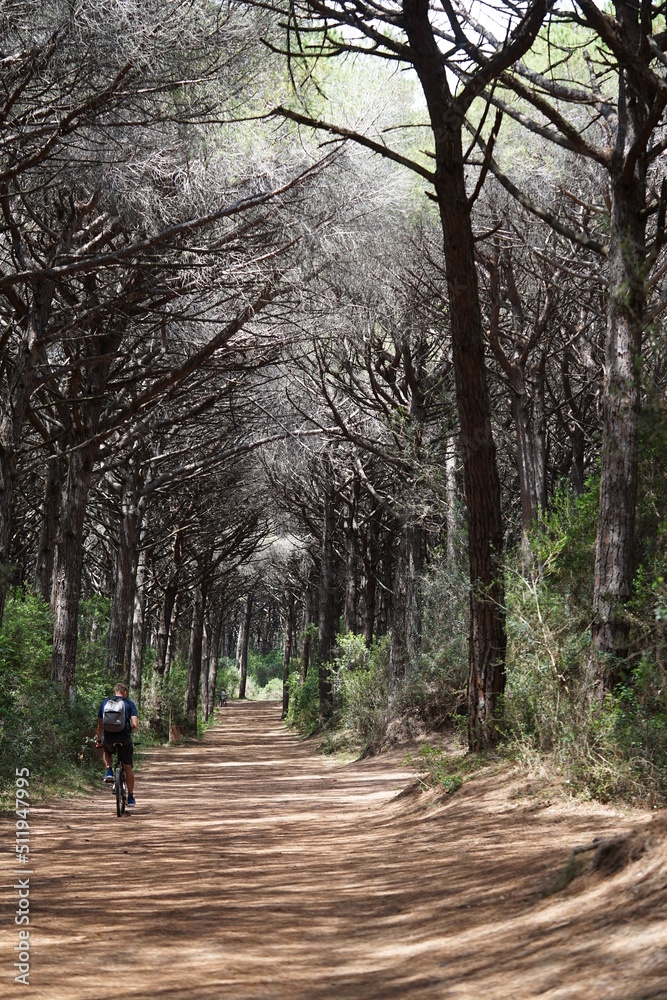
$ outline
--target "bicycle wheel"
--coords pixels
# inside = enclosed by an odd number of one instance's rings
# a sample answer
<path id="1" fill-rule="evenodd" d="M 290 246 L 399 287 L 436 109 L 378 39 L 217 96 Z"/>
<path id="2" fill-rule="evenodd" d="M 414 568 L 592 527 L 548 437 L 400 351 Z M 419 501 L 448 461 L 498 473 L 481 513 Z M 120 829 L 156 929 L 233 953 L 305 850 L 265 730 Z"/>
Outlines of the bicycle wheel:
<path id="1" fill-rule="evenodd" d="M 124 779 L 122 768 L 118 765 L 115 770 L 114 781 L 114 787 L 116 802 L 117 816 L 120 817 L 123 813 L 125 804 L 124 799 L 124 791 L 123 787 L 124 783 L 123 777 Z"/>
<path id="2" fill-rule="evenodd" d="M 121 813 L 124 814 L 126 808 L 127 794 L 127 788 L 125 776 L 124 768 L 121 768 L 121 796 L 122 800 Z"/>

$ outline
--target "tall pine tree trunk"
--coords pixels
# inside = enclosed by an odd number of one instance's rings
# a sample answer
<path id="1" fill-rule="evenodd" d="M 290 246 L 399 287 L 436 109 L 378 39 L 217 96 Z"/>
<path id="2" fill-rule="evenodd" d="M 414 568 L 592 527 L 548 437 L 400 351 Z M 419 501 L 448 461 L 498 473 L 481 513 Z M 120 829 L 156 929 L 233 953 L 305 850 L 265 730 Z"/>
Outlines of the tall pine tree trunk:
<path id="1" fill-rule="evenodd" d="M 281 718 L 285 719 L 287 715 L 289 707 L 289 677 L 291 660 L 294 642 L 295 620 L 295 602 L 293 594 L 287 594 L 287 602 L 283 658 L 283 690 L 282 713 Z"/>
<path id="2" fill-rule="evenodd" d="M 83 531 L 86 507 L 98 445 L 75 448 L 70 452 L 67 462 L 67 472 L 63 494 L 61 518 L 55 559 L 54 580 L 54 629 L 51 668 L 51 679 L 63 686 L 65 694 L 69 695 L 74 681 L 78 631 L 78 620 L 83 552 Z"/>
<path id="3" fill-rule="evenodd" d="M 499 479 L 491 423 L 491 409 L 487 380 L 470 202 L 467 195 L 462 138 L 462 113 L 454 101 L 444 101 L 444 95 L 450 93 L 443 62 L 431 29 L 428 0 L 404 0 L 404 26 L 409 39 L 413 62 L 424 92 L 435 142 L 435 184 L 443 235 L 457 405 L 460 427 L 459 439 L 468 516 L 469 560 L 471 586 L 468 697 L 468 737 L 471 750 L 489 746 L 495 741 L 495 711 L 505 684 L 505 651 L 504 592 L 501 563 L 503 537 Z"/>
<path id="4" fill-rule="evenodd" d="M 215 702 L 217 682 L 218 663 L 220 652 L 223 622 L 223 613 L 219 609 L 215 617 L 209 646 L 208 667 L 208 682 L 207 686 L 208 694 L 208 717 L 213 715 L 215 708 Z"/>
<path id="5" fill-rule="evenodd" d="M 190 730 L 196 732 L 197 724 L 197 705 L 201 673 L 204 619 L 206 607 L 207 583 L 206 579 L 201 579 L 195 589 L 186 681 L 185 704 L 185 712 L 188 726 Z"/>
<path id="6" fill-rule="evenodd" d="M 357 516 L 360 488 L 360 481 L 358 473 L 355 473 L 348 497 L 345 498 L 346 512 L 344 528 L 345 540 L 345 589 L 344 626 L 346 632 L 357 632 L 357 602 L 358 580 L 357 550 L 358 526 Z"/>
<path id="7" fill-rule="evenodd" d="M 36 563 L 35 574 L 36 589 L 46 603 L 50 603 L 52 599 L 54 558 L 57 538 L 61 488 L 62 489 L 60 472 L 61 460 L 59 455 L 53 454 L 47 461 L 44 490 L 44 498 L 42 507 L 40 533 Z"/>
<path id="8" fill-rule="evenodd" d="M 0 396 L 0 626 L 3 618 L 7 589 L 10 580 L 11 568 L 9 563 L 14 513 L 16 482 L 20 447 L 30 399 L 34 388 L 36 371 L 43 349 L 43 342 L 51 314 L 53 296 L 55 285 L 53 281 L 37 281 L 33 290 L 33 303 L 29 315 L 23 317 L 16 327 L 20 332 L 20 339 L 13 362 L 4 369 L 3 376 L 3 387 Z M 62 249 L 69 244 L 65 240 Z"/>
<path id="9" fill-rule="evenodd" d="M 141 547 L 138 557 L 135 580 L 130 665 L 130 692 L 137 705 L 141 704 L 142 688 L 142 664 L 146 627 L 146 613 L 149 555 L 147 548 Z"/>
<path id="10" fill-rule="evenodd" d="M 595 668 L 594 679 L 599 691 L 610 690 L 621 677 L 623 660 L 628 654 L 629 624 L 625 606 L 631 594 L 638 467 L 641 370 L 641 341 L 646 309 L 646 229 L 647 147 L 651 132 L 646 122 L 659 120 L 653 117 L 659 98 L 632 68 L 623 68 L 620 76 L 617 135 L 611 162 L 611 228 L 608 259 L 608 294 L 601 460 L 600 504 L 595 556 L 592 639 L 597 652 L 603 654 Z M 618 2 L 613 6 L 624 42 L 639 55 L 644 7 Z M 661 203 L 665 197 L 664 181 Z M 664 224 L 664 203 L 661 208 Z"/>
<path id="11" fill-rule="evenodd" d="M 111 605 L 108 643 L 107 664 L 110 671 L 119 673 L 123 671 L 131 602 L 133 575 L 132 571 L 139 539 L 141 515 L 138 497 L 139 476 L 135 473 L 125 485 L 123 491 L 119 545 L 116 555 L 116 572 Z"/>
<path id="12" fill-rule="evenodd" d="M 300 668 L 300 678 L 302 684 L 305 681 L 308 671 L 312 654 L 312 631 L 310 627 L 313 618 L 314 610 L 312 575 L 312 569 L 311 569 L 306 590 L 304 602 L 303 625 L 303 631 L 304 635 L 302 649 Z"/>
<path id="13" fill-rule="evenodd" d="M 246 600 L 243 615 L 240 625 L 236 653 L 236 666 L 239 673 L 239 699 L 246 699 L 248 652 L 253 604 L 253 593 L 248 593 Z"/>
<path id="14" fill-rule="evenodd" d="M 322 541 L 320 571 L 319 601 L 318 656 L 319 682 L 319 712 L 321 721 L 328 721 L 333 711 L 330 663 L 334 648 L 338 629 L 334 557 L 334 502 L 335 498 L 332 473 L 328 464 L 324 487 Z"/>
<path id="15" fill-rule="evenodd" d="M 420 583 L 423 566 L 425 543 L 423 529 L 410 519 L 403 526 L 400 534 L 398 555 L 395 562 L 392 613 L 392 631 L 390 656 L 391 696 L 401 684 L 407 682 L 412 671 L 417 667 L 421 642 L 421 614 Z"/>

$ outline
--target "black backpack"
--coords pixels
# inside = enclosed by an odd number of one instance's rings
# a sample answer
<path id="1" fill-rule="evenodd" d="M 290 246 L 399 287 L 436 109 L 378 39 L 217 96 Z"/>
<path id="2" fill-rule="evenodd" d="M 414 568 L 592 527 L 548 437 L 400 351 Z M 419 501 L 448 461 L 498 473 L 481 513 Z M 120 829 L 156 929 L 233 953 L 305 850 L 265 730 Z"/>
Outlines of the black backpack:
<path id="1" fill-rule="evenodd" d="M 121 732 L 125 730 L 126 726 L 126 704 L 124 699 L 114 695 L 106 700 L 103 711 L 103 728 L 105 732 Z"/>

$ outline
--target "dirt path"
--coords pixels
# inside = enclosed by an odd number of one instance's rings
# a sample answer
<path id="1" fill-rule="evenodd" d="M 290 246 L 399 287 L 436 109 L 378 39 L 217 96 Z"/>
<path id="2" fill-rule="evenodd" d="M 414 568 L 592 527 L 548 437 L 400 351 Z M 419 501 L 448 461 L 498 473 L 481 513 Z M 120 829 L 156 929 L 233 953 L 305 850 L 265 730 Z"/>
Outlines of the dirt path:
<path id="1" fill-rule="evenodd" d="M 32 810 L 31 839 L 31 986 L 16 986 L 9 956 L 17 938 L 11 872 L 3 876 L 2 970 L 0 995 L 65 1000 L 105 1000 L 117 997 L 208 1000 L 370 1000 L 452 998 L 638 1000 L 667 997 L 667 868 L 659 848 L 612 878 L 577 879 L 565 892 L 543 900 L 540 892 L 567 858 L 569 849 L 598 835 L 629 829 L 630 820 L 602 807 L 558 806 L 532 811 L 491 777 L 473 782 L 439 807 L 416 795 L 396 796 L 412 779 L 405 769 L 383 758 L 344 765 L 316 756 L 281 726 L 275 703 L 230 704 L 202 745 L 155 751 L 137 781 L 138 808 L 121 820 L 115 819 L 110 792 L 103 788 L 94 798 L 71 800 L 64 808 Z M 3 845 L 13 846 L 13 825 L 2 823 Z M 14 859 L 4 851 L 5 873 Z"/>

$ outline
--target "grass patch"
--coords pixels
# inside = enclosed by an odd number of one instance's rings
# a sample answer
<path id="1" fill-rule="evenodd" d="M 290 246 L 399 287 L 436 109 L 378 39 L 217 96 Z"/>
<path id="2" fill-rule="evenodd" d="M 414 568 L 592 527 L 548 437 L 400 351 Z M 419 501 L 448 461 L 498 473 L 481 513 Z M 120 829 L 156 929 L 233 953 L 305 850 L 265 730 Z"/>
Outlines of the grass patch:
<path id="1" fill-rule="evenodd" d="M 432 743 L 426 740 L 420 747 L 417 754 L 410 754 L 404 759 L 403 764 L 415 768 L 419 773 L 419 780 L 424 791 L 433 788 L 450 795 L 455 793 L 463 784 L 466 779 L 495 762 L 489 759 L 486 755 L 458 752 L 444 747 L 442 743 Z"/>

